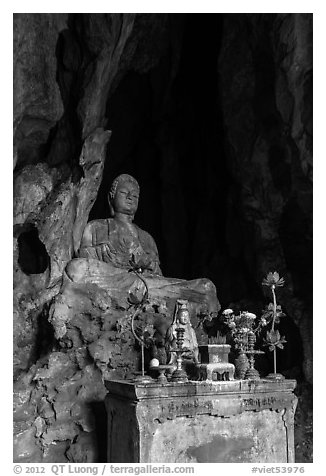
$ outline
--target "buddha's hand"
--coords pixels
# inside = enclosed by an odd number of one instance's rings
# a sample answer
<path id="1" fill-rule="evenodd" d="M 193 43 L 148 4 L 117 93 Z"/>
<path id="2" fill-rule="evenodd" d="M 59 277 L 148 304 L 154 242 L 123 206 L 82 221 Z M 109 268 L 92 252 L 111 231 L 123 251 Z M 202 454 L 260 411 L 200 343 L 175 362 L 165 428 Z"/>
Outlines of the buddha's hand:
<path id="1" fill-rule="evenodd" d="M 131 259 L 131 266 L 136 269 L 151 269 L 151 261 L 150 256 L 146 253 L 144 251 L 141 247 L 139 247 L 134 251 L 132 252 Z"/>

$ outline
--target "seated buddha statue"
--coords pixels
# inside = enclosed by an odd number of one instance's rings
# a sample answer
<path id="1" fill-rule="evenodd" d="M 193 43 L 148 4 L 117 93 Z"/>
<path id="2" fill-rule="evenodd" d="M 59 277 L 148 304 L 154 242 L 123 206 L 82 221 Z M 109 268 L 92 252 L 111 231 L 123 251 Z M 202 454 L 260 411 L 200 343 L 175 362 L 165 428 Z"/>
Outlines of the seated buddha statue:
<path id="1" fill-rule="evenodd" d="M 93 283 L 105 289 L 113 300 L 115 299 L 122 307 L 127 308 L 130 303 L 130 296 L 146 295 L 149 302 L 164 302 L 172 313 L 177 299 L 185 299 L 189 301 L 189 308 L 197 314 L 215 315 L 220 308 L 214 284 L 207 279 L 186 280 L 164 277 L 161 272 L 157 247 L 151 235 L 137 226 L 133 221 L 137 210 L 140 190 L 138 183 L 134 178 L 126 174 L 122 174 L 114 180 L 108 195 L 109 204 L 112 218 L 92 220 L 85 227 L 81 241 L 78 257 L 70 261 L 66 267 L 64 276 L 66 280 L 75 283 Z"/>
<path id="2" fill-rule="evenodd" d="M 182 328 L 184 332 L 183 333 L 183 344 L 182 346 L 184 351 L 182 355 L 183 359 L 192 360 L 196 365 L 199 361 L 199 351 L 197 339 L 196 334 L 192 326 L 189 318 L 188 303 L 186 300 L 177 300 L 176 311 L 172 324 L 167 331 L 167 339 L 170 343 L 171 356 L 169 364 L 176 363 L 176 353 L 172 350 L 176 347 L 177 335 L 176 328 Z"/>

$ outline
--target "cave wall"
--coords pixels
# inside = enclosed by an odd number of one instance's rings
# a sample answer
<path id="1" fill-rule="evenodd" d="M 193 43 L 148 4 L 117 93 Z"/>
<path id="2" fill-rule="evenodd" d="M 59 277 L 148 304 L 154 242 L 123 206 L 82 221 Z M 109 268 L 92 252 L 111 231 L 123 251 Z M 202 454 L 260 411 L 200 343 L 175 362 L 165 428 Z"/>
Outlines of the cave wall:
<path id="1" fill-rule="evenodd" d="M 171 41 L 168 27 L 169 15 L 99 14 L 80 15 L 14 14 L 14 152 L 14 447 L 14 460 L 24 462 L 88 462 L 105 460 L 105 435 L 104 388 L 102 370 L 110 363 L 115 370 L 129 360 L 134 368 L 138 365 L 138 355 L 132 342 L 130 358 L 126 347 L 131 338 L 116 314 L 105 320 L 107 327 L 103 329 L 103 319 L 96 319 L 97 313 L 105 314 L 109 300 L 98 292 L 92 297 L 88 288 L 85 296 L 74 297 L 83 305 L 84 314 L 72 316 L 67 339 L 60 341 L 52 325 L 63 306 L 68 314 L 72 303 L 60 303 L 60 293 L 63 269 L 79 247 L 81 235 L 101 182 L 107 146 L 110 136 L 106 122 L 107 99 L 127 70 L 146 71 L 152 67 Z M 101 334 L 113 344 L 108 350 L 104 347 L 103 340 L 91 345 Z"/>
<path id="2" fill-rule="evenodd" d="M 88 219 L 107 216 L 106 193 L 111 180 L 120 172 L 131 173 L 140 181 L 141 199 L 136 222 L 153 235 L 158 244 L 164 274 L 188 279 L 203 276 L 213 279 L 222 305 L 243 301 L 260 307 L 264 300 L 260 284 L 267 271 L 277 269 L 288 283 L 282 294 L 282 305 L 288 315 L 289 345 L 283 368 L 289 371 L 299 365 L 299 377 L 312 382 L 312 16 L 308 14 L 171 15 L 167 14 L 14 14 L 14 404 L 15 460 L 31 462 L 99 461 L 105 457 L 97 433 L 102 430 L 104 389 L 103 376 L 126 363 L 135 371 L 137 354 L 118 314 L 109 312 L 103 303 L 107 299 L 85 292 L 81 298 L 85 310 L 78 316 L 69 300 L 61 303 L 59 294 L 63 269 L 78 248 L 82 231 Z M 53 302 L 69 316 L 69 339 L 61 342 L 53 331 Z M 113 343 L 106 350 L 101 335 Z M 296 347 L 298 341 L 303 350 L 303 362 Z M 88 308 L 94 309 L 94 321 L 89 317 Z M 108 315 L 106 327 L 101 315 Z"/>
<path id="3" fill-rule="evenodd" d="M 270 15 L 228 15 L 225 20 L 223 41 L 219 63 L 221 86 L 221 96 L 229 161 L 233 182 L 229 195 L 229 208 L 227 230 L 231 240 L 236 242 L 232 247 L 233 253 L 243 257 L 254 281 L 258 282 L 270 269 L 277 269 L 287 282 L 282 297 L 284 307 L 287 313 L 299 328 L 304 347 L 304 370 L 306 379 L 312 382 L 312 101 L 312 15 Z M 230 57 L 234 58 L 232 62 L 226 60 Z"/>
<path id="4" fill-rule="evenodd" d="M 37 315 L 58 291 L 64 267 L 79 247 L 81 235 L 101 182 L 106 146 L 111 134 L 103 129 L 106 124 L 105 110 L 109 91 L 128 68 L 135 68 L 140 71 L 150 68 L 156 62 L 156 56 L 165 45 L 167 15 L 152 16 L 127 14 L 122 15 L 98 14 L 90 15 L 14 14 L 14 147 L 15 153 L 14 186 L 14 242 L 15 332 L 15 343 L 26 338 L 25 323 L 36 331 L 35 318 L 30 314 Z M 145 35 L 153 35 L 157 40 L 156 46 L 144 44 Z M 18 368 L 25 368 L 29 359 L 17 359 Z M 143 57 L 136 54 L 138 48 L 144 49 Z M 35 246 L 31 248 L 31 238 L 35 237 Z M 38 261 L 49 262 L 45 267 Z M 24 349 L 24 344 L 18 348 Z"/>

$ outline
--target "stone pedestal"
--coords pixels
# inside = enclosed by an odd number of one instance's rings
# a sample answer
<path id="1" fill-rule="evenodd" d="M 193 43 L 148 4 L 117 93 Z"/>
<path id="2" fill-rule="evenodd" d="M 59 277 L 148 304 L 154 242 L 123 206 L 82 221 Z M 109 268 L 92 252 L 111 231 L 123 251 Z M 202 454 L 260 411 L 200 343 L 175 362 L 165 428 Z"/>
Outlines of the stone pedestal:
<path id="1" fill-rule="evenodd" d="M 186 463 L 199 462 L 222 463 L 229 462 L 294 463 L 294 415 L 297 399 L 293 393 L 296 384 L 295 380 L 271 381 L 264 380 L 252 381 L 236 380 L 234 381 L 172 383 L 161 385 L 156 383 L 144 384 L 125 381 L 107 381 L 106 386 L 109 392 L 106 398 L 106 405 L 108 416 L 108 462 L 161 463 Z"/>

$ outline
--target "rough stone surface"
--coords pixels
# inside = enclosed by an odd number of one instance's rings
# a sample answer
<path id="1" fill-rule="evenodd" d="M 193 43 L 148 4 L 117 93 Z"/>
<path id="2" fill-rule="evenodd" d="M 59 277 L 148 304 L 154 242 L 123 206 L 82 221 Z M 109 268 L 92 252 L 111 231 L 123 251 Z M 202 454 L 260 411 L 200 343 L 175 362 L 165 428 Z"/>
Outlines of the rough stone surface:
<path id="1" fill-rule="evenodd" d="M 249 382 L 222 382 L 214 384 L 190 382 L 184 385 L 170 383 L 163 388 L 156 384 L 134 384 L 127 382 L 107 382 L 109 393 L 106 399 L 109 432 L 108 461 L 118 463 L 128 462 L 175 463 L 213 463 L 240 462 L 279 463 L 294 462 L 294 413 L 296 405 L 296 398 L 292 393 L 295 385 L 293 381 L 286 381 L 279 383 L 265 381 Z"/>
<path id="2" fill-rule="evenodd" d="M 86 224 L 89 211 L 92 203 L 95 199 L 103 169 L 105 148 L 110 136 L 109 132 L 98 129 L 87 138 L 81 153 L 80 164 L 84 175 L 77 184 L 72 183 L 69 179 L 62 183 L 57 180 L 54 187 L 52 178 L 55 174 L 54 170 L 48 168 L 46 164 L 38 164 L 34 166 L 27 166 L 18 176 L 15 183 L 14 217 L 16 238 L 14 242 L 14 302 L 15 306 L 14 321 L 15 361 L 17 369 L 26 368 L 37 353 L 38 335 L 42 326 L 46 328 L 46 319 L 42 313 L 52 298 L 59 290 L 64 267 L 72 257 L 74 252 L 79 246 L 82 232 Z M 31 229 L 35 231 L 32 249 L 28 239 Z M 26 347 L 29 348 L 28 353 L 29 358 L 26 359 Z M 40 243 L 39 248 L 34 248 L 36 243 Z"/>
<path id="3" fill-rule="evenodd" d="M 21 383 L 21 389 L 16 382 L 15 398 L 17 409 L 14 415 L 15 423 L 15 434 L 14 441 L 15 451 L 14 460 L 30 462 L 34 461 L 55 462 L 75 461 L 75 456 L 80 450 L 77 444 L 73 447 L 67 457 L 65 455 L 71 444 L 80 435 L 82 441 L 94 442 L 96 424 L 92 407 L 97 402 L 103 401 L 106 391 L 99 372 L 92 363 L 84 364 L 81 371 L 73 353 L 58 351 L 52 353 L 49 359 L 46 363 L 39 361 L 37 365 L 32 366 L 23 378 L 33 381 L 32 391 L 27 395 Z M 95 445 L 86 451 L 81 461 L 86 462 L 94 462 L 98 460 L 98 452 Z M 91 435 L 86 437 L 84 433 Z"/>
<path id="4" fill-rule="evenodd" d="M 156 441 L 151 449 L 149 458 L 151 462 L 196 463 L 248 463 L 252 462 L 267 463 L 273 463 L 287 462 L 285 427 L 279 414 L 265 410 L 258 413 L 244 414 L 226 419 L 218 418 L 213 419 L 206 415 L 195 418 L 197 421 L 190 420 L 186 417 L 182 417 L 176 421 L 163 423 L 157 426 L 154 437 Z M 177 457 L 175 457 L 175 441 L 180 442 L 177 449 Z M 273 426 L 273 434 L 270 433 L 270 426 Z M 271 455 L 270 448 L 275 455 Z"/>
<path id="5" fill-rule="evenodd" d="M 86 298 L 79 301 L 85 305 L 82 316 L 73 315 L 65 341 L 80 342 L 79 333 L 83 346 L 71 349 L 62 342 L 60 347 L 56 341 L 60 334 L 55 326 L 55 335 L 47 320 L 49 304 L 60 288 L 63 269 L 79 246 L 81 235 L 97 193 L 102 174 L 106 146 L 110 135 L 101 128 L 105 124 L 106 104 L 113 82 L 126 71 L 134 59 L 138 45 L 146 46 L 149 54 L 135 60 L 135 67 L 143 71 L 155 65 L 157 49 L 145 40 L 147 27 L 151 32 L 160 32 L 162 24 L 166 23 L 167 16 L 138 16 L 134 31 L 135 14 L 95 14 L 85 15 L 17 14 L 14 19 L 14 98 L 15 155 L 14 212 L 14 318 L 15 384 L 16 420 L 25 422 L 26 428 L 14 427 L 17 440 L 16 461 L 67 461 L 94 461 L 99 457 L 94 429 L 92 402 L 103 401 L 105 391 L 102 382 L 102 374 L 97 367 L 109 374 L 106 367 L 109 361 L 117 376 L 129 369 L 123 369 L 122 351 L 121 343 L 125 345 L 131 338 L 123 333 L 125 323 L 121 323 L 121 336 L 108 352 L 107 341 L 115 341 L 111 328 L 121 316 L 107 315 L 106 328 L 103 322 L 103 304 L 99 304 L 101 291 L 93 294 L 97 302 L 89 301 L 88 316 Z M 135 366 L 139 363 L 134 359 L 137 354 L 133 348 L 129 360 Z M 61 305 L 67 309 L 67 302 L 57 304 L 58 314 Z M 164 41 L 158 40 L 161 51 L 165 48 Z M 106 297 L 105 310 L 110 302 Z M 70 306 L 75 306 L 76 298 Z"/>
<path id="6" fill-rule="evenodd" d="M 84 367 L 88 361 L 93 361 L 101 371 L 102 378 L 110 379 L 116 377 L 124 378 L 133 374 L 138 369 L 138 354 L 135 348 L 135 340 L 131 332 L 130 320 L 132 311 L 115 309 L 111 304 L 111 300 L 106 291 L 95 285 L 78 285 L 70 284 L 56 297 L 51 307 L 49 319 L 55 330 L 55 334 L 63 347 L 70 349 L 70 356 L 74 355 L 74 359 L 80 368 Z"/>
<path id="7" fill-rule="evenodd" d="M 63 113 L 63 105 L 56 77 L 57 63 L 55 50 L 59 32 L 66 27 L 67 14 L 14 14 L 14 129 L 14 160 L 21 167 L 26 164 L 38 162 L 42 153 L 40 149 L 45 146 L 50 132 Z"/>

